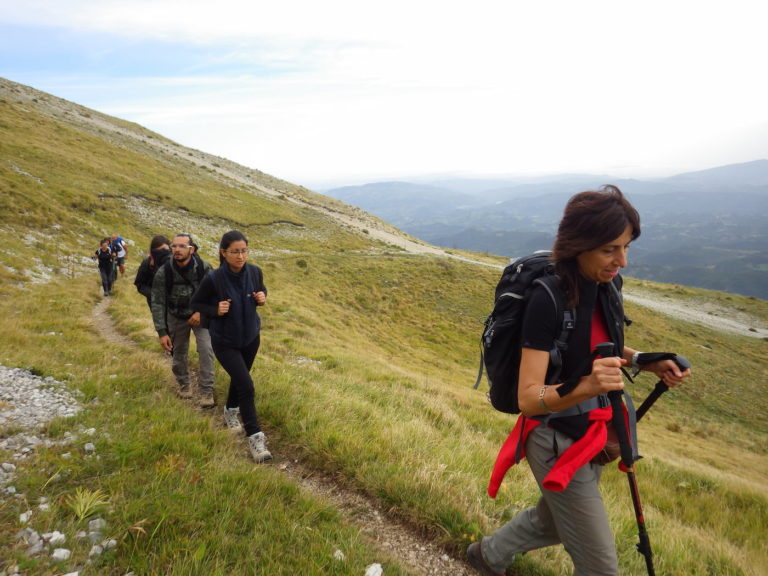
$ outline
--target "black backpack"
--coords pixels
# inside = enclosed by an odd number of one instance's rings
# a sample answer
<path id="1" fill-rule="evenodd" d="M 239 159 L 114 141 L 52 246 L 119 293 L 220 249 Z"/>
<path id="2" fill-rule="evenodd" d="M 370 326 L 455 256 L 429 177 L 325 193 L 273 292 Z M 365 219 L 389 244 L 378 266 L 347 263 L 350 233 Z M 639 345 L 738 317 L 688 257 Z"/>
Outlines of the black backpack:
<path id="1" fill-rule="evenodd" d="M 554 273 L 554 264 L 550 261 L 551 251 L 539 251 L 529 255 L 516 259 L 505 268 L 496 288 L 493 310 L 485 320 L 481 341 L 481 358 L 478 376 L 473 388 L 477 390 L 485 369 L 490 387 L 488 396 L 493 407 L 499 411 L 511 414 L 521 413 L 518 403 L 518 381 L 521 350 L 520 343 L 520 334 L 525 308 L 532 288 L 537 284 L 542 285 L 551 297 L 561 323 L 561 331 L 550 354 L 550 366 L 548 384 L 555 383 L 562 367 L 562 354 L 567 348 L 567 342 L 575 323 L 575 310 L 566 309 L 559 278 Z"/>

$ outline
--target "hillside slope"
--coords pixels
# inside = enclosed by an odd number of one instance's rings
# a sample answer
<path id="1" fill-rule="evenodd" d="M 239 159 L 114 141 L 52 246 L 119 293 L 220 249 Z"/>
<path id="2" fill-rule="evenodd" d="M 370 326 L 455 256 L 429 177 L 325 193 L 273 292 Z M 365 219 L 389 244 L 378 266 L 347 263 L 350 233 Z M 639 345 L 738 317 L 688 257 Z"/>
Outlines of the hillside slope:
<path id="1" fill-rule="evenodd" d="M 478 254 L 469 254 L 446 250 L 426 244 L 357 208 L 216 156 L 183 147 L 137 125 L 104 115 L 76 104 L 0 78 L 0 96 L 6 104 L 14 103 L 31 107 L 45 118 L 106 141 L 111 146 L 137 153 L 144 164 L 154 160 L 172 171 L 191 172 L 215 182 L 217 186 L 234 186 L 262 198 L 275 200 L 312 211 L 330 223 L 365 234 L 367 238 L 378 240 L 392 248 L 412 253 L 439 255 L 495 267 L 503 267 L 503 260 Z M 744 335 L 768 337 L 768 318 L 744 318 L 734 311 L 719 306 L 696 316 L 696 308 L 684 304 L 677 306 L 669 302 L 662 306 L 652 298 L 638 294 L 634 300 L 662 312 L 686 316 L 690 320 Z M 9 220 L 19 213 L 23 219 L 15 224 L 27 225 L 33 237 L 38 220 L 31 216 L 46 202 L 30 204 L 37 207 L 26 213 L 24 200 L 13 196 L 13 189 L 26 190 L 31 180 L 33 190 L 45 198 L 58 192 L 47 189 L 44 180 L 27 170 L 35 170 L 23 161 L 13 162 L 14 154 L 8 153 L 2 168 L 7 174 L 5 194 L 0 206 Z M 121 183 L 113 189 L 106 188 L 96 194 L 94 204 L 110 198 L 119 198 L 124 205 L 119 211 L 127 209 L 145 218 L 153 209 L 162 210 L 164 205 L 153 198 L 149 204 L 141 203 L 152 197 L 152 192 L 127 190 Z M 52 228 L 47 234 L 69 247 L 66 237 L 60 238 L 61 228 L 49 214 L 46 224 Z M 46 270 L 33 268 L 27 271 L 27 277 L 46 277 Z M 173 198 L 173 185 L 159 197 Z M 56 264 L 43 258 L 32 261 L 44 263 L 46 267 Z M 5 136 L 8 143 L 13 142 L 14 135 L 8 130 Z M 138 238 L 129 239 L 143 247 Z M 8 220 L 9 232 L 14 223 Z M 77 242 L 85 238 L 85 230 Z M 627 290 L 632 298 L 632 286 Z M 149 221 L 156 223 L 152 214 Z M 170 182 L 173 176 L 165 176 Z M 274 222 L 279 225 L 289 222 Z"/>
<path id="2" fill-rule="evenodd" d="M 224 440 L 209 433 L 206 417 L 178 404 L 158 374 L 166 374 L 143 299 L 121 279 L 108 309 L 122 337 L 136 344 L 136 352 L 116 356 L 87 321 L 100 298 L 96 272 L 89 257 L 100 237 L 116 231 L 131 242 L 128 266 L 132 274 L 153 233 L 192 232 L 207 260 L 214 261 L 220 233 L 238 227 L 250 236 L 254 260 L 263 266 L 271 300 L 264 311 L 264 338 L 258 361 L 259 406 L 272 439 L 277 467 L 299 457 L 311 468 L 381 503 L 392 514 L 419 528 L 454 554 L 517 507 L 529 503 L 536 493 L 523 467 L 513 470 L 497 501 L 489 501 L 484 493 L 491 462 L 512 422 L 489 408 L 480 393 L 470 389 L 477 367 L 477 337 L 498 276 L 498 259 L 434 249 L 359 211 L 273 177 L 181 146 L 139 127 L 5 81 L 0 81 L 0 315 L 7 320 L 0 342 L 2 364 L 27 367 L 82 388 L 91 406 L 81 423 L 104 430 L 98 448 L 104 459 L 73 464 L 53 449 L 27 487 L 37 495 L 63 495 L 57 483 L 48 481 L 58 468 L 69 470 L 68 482 L 108 488 L 116 500 L 111 519 L 128 534 L 145 518 L 155 539 L 134 540 L 140 554 L 119 548 L 110 574 L 143 561 L 144 573 L 189 573 L 197 555 L 186 540 L 188 533 L 204 539 L 203 527 L 228 511 L 204 509 L 205 502 L 166 496 L 152 479 L 199 466 L 206 473 L 191 477 L 203 488 L 210 474 L 227 481 L 243 459 Z M 643 350 L 675 350 L 692 359 L 696 372 L 692 383 L 665 396 L 643 424 L 642 476 L 659 557 L 665 573 L 759 575 L 768 561 L 764 550 L 768 471 L 768 402 L 760 386 L 767 376 L 765 342 L 654 314 L 629 300 L 628 312 L 635 321 L 627 337 Z M 693 307 L 735 311 L 764 324 L 768 313 L 764 301 L 628 280 L 628 290 Z M 627 575 L 644 573 L 632 547 L 633 526 L 623 477 L 611 469 L 604 484 Z M 330 517 L 321 513 L 297 527 L 285 518 L 266 528 L 254 521 L 247 531 L 218 538 L 217 549 L 236 557 L 259 530 L 287 546 L 300 535 L 319 547 L 333 545 L 303 526 Z M 290 489 L 278 487 L 268 467 L 236 479 L 249 495 L 275 489 L 274 502 L 293 502 Z M 556 574 L 567 564 L 561 551 L 544 551 L 525 558 L 520 574 Z M 164 531 L 164 506 L 185 508 L 178 535 Z M 316 573 L 309 549 L 291 555 L 293 573 Z M 234 572 L 227 558 L 216 557 L 200 573 Z M 0 517 L 0 536 L 10 540 L 17 530 L 10 515 Z M 640 399 L 654 385 L 645 378 L 634 386 Z M 336 568 L 339 574 L 362 574 L 359 564 Z M 191 431 L 204 443 L 190 447 L 185 433 Z M 128 428 L 142 432 L 129 440 L 123 436 Z M 218 375 L 219 394 L 227 385 Z M 62 435 L 62 424 L 48 430 Z"/>

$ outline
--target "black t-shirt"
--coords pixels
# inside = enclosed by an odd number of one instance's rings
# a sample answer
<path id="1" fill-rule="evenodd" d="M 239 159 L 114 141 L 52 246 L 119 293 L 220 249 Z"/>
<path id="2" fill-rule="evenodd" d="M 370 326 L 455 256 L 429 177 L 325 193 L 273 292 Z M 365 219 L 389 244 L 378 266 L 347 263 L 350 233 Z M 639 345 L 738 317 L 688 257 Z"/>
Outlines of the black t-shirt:
<path id="1" fill-rule="evenodd" d="M 550 352 L 562 329 L 561 323 L 562 319 L 557 317 L 555 306 L 546 290 L 537 285 L 533 290 L 526 308 L 521 329 L 521 347 Z M 579 285 L 580 302 L 576 309 L 575 326 L 568 337 L 568 347 L 562 357 L 562 369 L 558 382 L 563 382 L 573 375 L 575 371 L 585 366 L 585 359 L 589 358 L 592 314 L 598 298 L 598 284 L 581 279 Z M 588 415 L 554 418 L 549 420 L 550 426 L 577 439 L 582 437 L 588 426 Z M 591 369 L 591 364 L 587 363 L 580 376 L 588 374 Z M 546 376 L 549 380 L 550 370 Z"/>

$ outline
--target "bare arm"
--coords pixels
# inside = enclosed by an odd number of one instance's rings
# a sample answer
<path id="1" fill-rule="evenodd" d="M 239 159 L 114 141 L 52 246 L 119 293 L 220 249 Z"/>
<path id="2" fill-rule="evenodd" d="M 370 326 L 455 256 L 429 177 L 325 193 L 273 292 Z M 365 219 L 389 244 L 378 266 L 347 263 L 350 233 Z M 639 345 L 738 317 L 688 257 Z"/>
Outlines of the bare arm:
<path id="1" fill-rule="evenodd" d="M 573 391 L 562 398 L 555 391 L 561 384 L 545 386 L 546 375 L 549 362 L 549 352 L 526 348 L 522 348 L 518 393 L 518 399 L 521 412 L 528 417 L 564 410 L 590 398 L 616 390 L 621 390 L 624 386 L 623 375 L 620 368 L 627 361 L 617 357 L 596 359 L 593 363 L 592 372 L 588 375 L 581 378 Z"/>

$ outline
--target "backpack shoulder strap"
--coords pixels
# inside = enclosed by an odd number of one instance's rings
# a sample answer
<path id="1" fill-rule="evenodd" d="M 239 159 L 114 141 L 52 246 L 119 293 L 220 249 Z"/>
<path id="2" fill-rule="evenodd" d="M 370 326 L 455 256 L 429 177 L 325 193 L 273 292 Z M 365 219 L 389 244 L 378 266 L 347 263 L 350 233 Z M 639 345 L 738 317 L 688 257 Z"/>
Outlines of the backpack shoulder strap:
<path id="1" fill-rule="evenodd" d="M 227 300 L 228 296 L 225 283 L 224 273 L 220 266 L 220 268 L 211 271 L 210 276 L 213 283 L 216 295 L 218 301 L 222 301 Z"/>
<path id="2" fill-rule="evenodd" d="M 169 259 L 163 265 L 164 278 L 165 282 L 166 294 L 170 294 L 171 293 L 174 281 L 172 265 L 172 261 Z"/>
<path id="3" fill-rule="evenodd" d="M 565 303 L 565 296 L 560 286 L 560 278 L 554 274 L 548 274 L 534 280 L 534 284 L 538 284 L 542 286 L 549 295 L 555 307 L 556 321 L 560 328 L 558 335 L 554 342 L 554 346 L 550 351 L 550 365 L 554 368 L 552 375 L 550 384 L 559 378 L 560 372 L 562 368 L 562 354 L 568 347 L 568 341 L 571 333 L 575 327 L 576 317 L 576 310 L 572 308 L 566 308 Z"/>
<path id="4" fill-rule="evenodd" d="M 199 284 L 208 272 L 213 270 L 207 262 L 205 262 L 196 252 L 193 254 L 193 258 L 195 261 L 195 267 L 196 277 Z"/>

